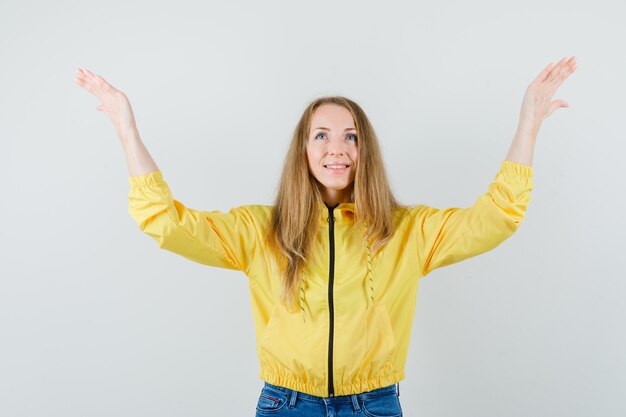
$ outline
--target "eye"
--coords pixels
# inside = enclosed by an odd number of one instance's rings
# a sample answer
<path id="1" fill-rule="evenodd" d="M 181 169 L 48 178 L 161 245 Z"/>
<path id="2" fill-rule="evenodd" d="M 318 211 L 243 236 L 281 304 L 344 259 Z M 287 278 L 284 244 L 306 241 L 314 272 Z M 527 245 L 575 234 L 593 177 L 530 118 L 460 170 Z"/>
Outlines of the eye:
<path id="1" fill-rule="evenodd" d="M 317 134 L 314 138 L 317 139 L 320 135 L 324 135 L 325 137 L 325 133 L 321 132 Z"/>
<path id="2" fill-rule="evenodd" d="M 348 138 L 350 140 L 357 141 L 357 136 L 353 134 L 348 134 L 346 138 Z"/>

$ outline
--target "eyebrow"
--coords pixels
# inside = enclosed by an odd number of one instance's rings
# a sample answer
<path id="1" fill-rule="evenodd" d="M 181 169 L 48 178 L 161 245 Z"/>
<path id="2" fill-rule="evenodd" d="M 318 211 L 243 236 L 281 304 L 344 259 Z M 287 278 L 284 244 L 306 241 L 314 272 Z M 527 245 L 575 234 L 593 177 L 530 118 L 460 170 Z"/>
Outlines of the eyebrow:
<path id="1" fill-rule="evenodd" d="M 326 127 L 318 127 L 312 130 L 327 130 L 329 131 L 330 129 Z M 347 128 L 343 131 L 353 130 L 356 130 L 356 128 Z"/>

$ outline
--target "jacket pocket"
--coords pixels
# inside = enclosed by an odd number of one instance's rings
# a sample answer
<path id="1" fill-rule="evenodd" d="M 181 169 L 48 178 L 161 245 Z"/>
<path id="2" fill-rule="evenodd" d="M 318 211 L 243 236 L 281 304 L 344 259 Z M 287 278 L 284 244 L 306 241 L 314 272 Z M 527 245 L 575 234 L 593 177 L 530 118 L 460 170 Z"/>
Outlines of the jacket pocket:
<path id="1" fill-rule="evenodd" d="M 387 369 L 392 363 L 393 356 L 396 349 L 396 343 L 387 308 L 385 304 L 377 304 L 369 308 L 368 319 L 369 324 L 367 333 L 368 341 L 368 349 L 373 353 L 372 358 L 374 364 L 378 365 L 383 369 Z"/>
<path id="2" fill-rule="evenodd" d="M 309 316 L 304 323 L 301 314 L 288 312 L 282 304 L 276 303 L 260 341 L 260 358 L 262 368 L 287 378 L 296 378 L 302 381 L 307 381 L 312 385 L 324 385 L 326 373 L 326 361 L 328 324 L 319 319 L 314 321 Z"/>
<path id="3" fill-rule="evenodd" d="M 394 370 L 394 359 L 396 351 L 396 343 L 388 312 L 385 304 L 376 304 L 337 319 L 335 331 L 336 336 L 334 357 L 336 362 L 336 375 L 343 375 L 344 380 L 337 382 L 343 385 L 356 383 L 390 375 Z"/>

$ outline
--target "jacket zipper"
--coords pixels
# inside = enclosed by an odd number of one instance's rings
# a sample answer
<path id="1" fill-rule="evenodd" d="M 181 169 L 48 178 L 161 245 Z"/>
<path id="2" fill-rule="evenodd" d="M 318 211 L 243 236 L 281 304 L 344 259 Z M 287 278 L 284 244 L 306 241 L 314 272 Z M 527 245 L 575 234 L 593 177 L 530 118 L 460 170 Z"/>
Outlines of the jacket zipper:
<path id="1" fill-rule="evenodd" d="M 329 275 L 329 285 L 328 289 L 329 305 L 329 315 L 330 319 L 329 328 L 329 338 L 328 361 L 328 396 L 333 398 L 334 394 L 333 373 L 333 348 L 334 326 L 334 308 L 333 293 L 334 271 L 335 256 L 334 239 L 334 222 L 335 220 L 333 211 L 334 207 L 328 207 L 329 215 L 328 219 L 329 225 L 329 240 L 330 252 Z"/>

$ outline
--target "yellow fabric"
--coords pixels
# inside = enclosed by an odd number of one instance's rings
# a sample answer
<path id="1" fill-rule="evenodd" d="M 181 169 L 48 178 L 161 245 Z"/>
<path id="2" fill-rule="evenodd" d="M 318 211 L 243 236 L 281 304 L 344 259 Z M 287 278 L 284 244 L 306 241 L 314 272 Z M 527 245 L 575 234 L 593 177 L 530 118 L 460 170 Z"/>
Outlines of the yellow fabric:
<path id="1" fill-rule="evenodd" d="M 334 396 L 357 394 L 393 384 L 404 378 L 419 279 L 437 268 L 454 263 L 493 249 L 510 236 L 523 220 L 533 187 L 532 167 L 504 160 L 486 193 L 478 198 L 471 207 L 439 209 L 423 205 L 399 208 L 394 214 L 396 230 L 388 244 L 368 262 L 368 250 L 363 229 L 354 227 L 354 203 L 343 203 L 334 209 L 334 231 L 335 253 L 333 296 L 334 303 L 332 365 Z M 314 258 L 308 261 L 302 282 L 304 305 L 299 313 L 290 313 L 277 301 L 281 284 L 275 261 L 268 255 L 263 240 L 271 213 L 271 206 L 249 205 L 234 208 L 227 212 L 193 210 L 174 198 L 160 170 L 144 175 L 130 177 L 129 212 L 142 231 L 155 239 L 160 247 L 202 264 L 243 271 L 248 277 L 261 379 L 273 384 L 318 396 L 329 396 L 329 356 L 330 330 L 329 291 L 329 234 L 328 209 L 322 204 L 319 232 L 313 241 Z"/>

